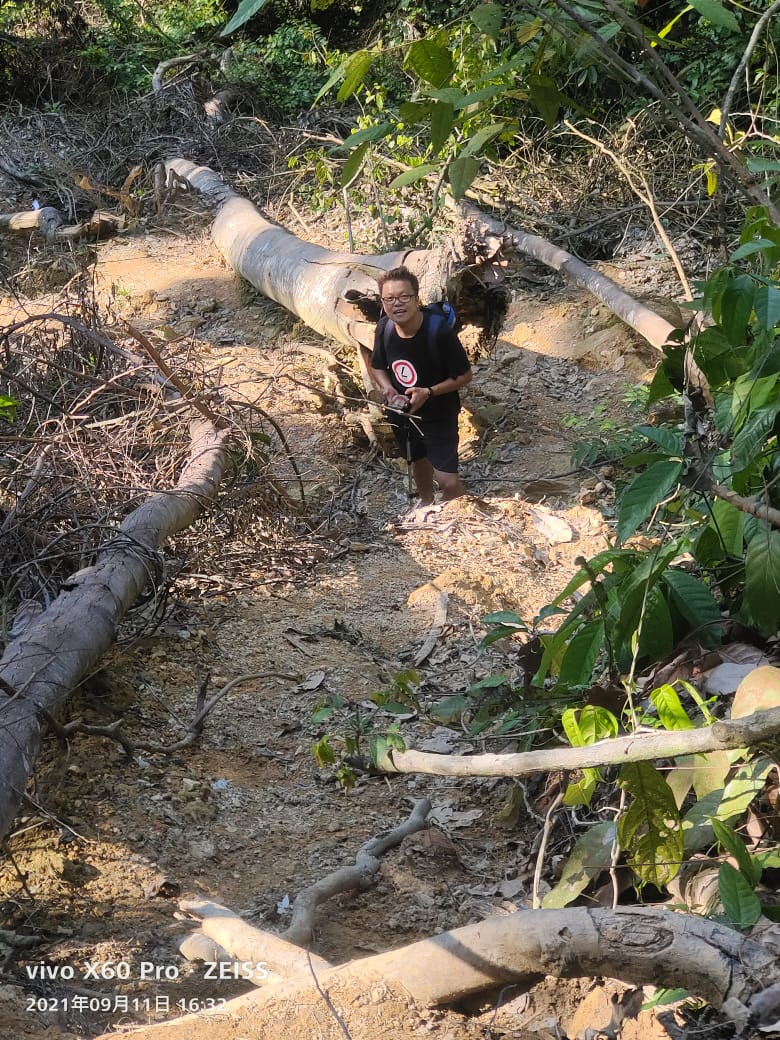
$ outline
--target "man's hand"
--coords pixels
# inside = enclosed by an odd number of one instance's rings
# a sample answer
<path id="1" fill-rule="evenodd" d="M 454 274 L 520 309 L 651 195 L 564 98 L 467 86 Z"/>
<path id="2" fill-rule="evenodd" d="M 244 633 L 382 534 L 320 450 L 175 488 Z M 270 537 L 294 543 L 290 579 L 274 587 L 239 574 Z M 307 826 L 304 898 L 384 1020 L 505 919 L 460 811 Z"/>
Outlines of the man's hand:
<path id="1" fill-rule="evenodd" d="M 405 393 L 409 403 L 408 414 L 414 414 L 424 405 L 429 401 L 432 395 L 428 387 L 420 387 L 416 386 L 406 390 Z"/>

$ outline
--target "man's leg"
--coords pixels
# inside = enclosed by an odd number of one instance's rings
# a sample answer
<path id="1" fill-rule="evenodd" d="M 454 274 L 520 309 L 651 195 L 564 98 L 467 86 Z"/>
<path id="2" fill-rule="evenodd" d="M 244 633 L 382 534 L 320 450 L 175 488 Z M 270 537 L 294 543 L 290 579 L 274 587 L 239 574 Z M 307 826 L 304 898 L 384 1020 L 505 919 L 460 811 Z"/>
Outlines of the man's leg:
<path id="1" fill-rule="evenodd" d="M 432 473 L 441 490 L 443 500 L 448 501 L 466 494 L 465 488 L 457 472 L 455 473 L 441 471 L 432 468 Z"/>
<path id="2" fill-rule="evenodd" d="M 432 474 L 439 486 L 443 500 L 448 501 L 466 494 L 466 490 L 458 474 L 458 437 L 457 414 L 426 428 L 426 445 L 428 458 L 432 467 Z"/>
<path id="3" fill-rule="evenodd" d="M 434 498 L 433 480 L 434 474 L 434 470 L 430 462 L 426 457 L 412 463 L 412 469 L 416 485 L 420 499 L 420 504 L 425 506 L 433 504 Z"/>

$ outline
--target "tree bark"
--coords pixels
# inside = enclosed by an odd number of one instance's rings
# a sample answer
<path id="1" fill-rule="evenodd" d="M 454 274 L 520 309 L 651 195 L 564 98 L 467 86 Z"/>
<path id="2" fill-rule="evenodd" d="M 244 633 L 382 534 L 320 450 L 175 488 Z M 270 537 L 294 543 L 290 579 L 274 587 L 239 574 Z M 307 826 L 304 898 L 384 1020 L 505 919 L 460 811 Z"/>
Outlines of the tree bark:
<path id="1" fill-rule="evenodd" d="M 217 1010 L 127 1032 L 135 1040 L 187 1040 L 208 1035 L 209 1040 L 237 1040 L 242 1036 L 272 1037 L 274 1021 L 287 1020 L 307 1005 L 322 1003 L 324 996 L 354 1036 L 368 1036 L 360 1016 L 366 1014 L 365 992 L 379 980 L 414 999 L 418 1005 L 433 1007 L 527 978 L 549 975 L 568 978 L 606 976 L 633 983 L 685 988 L 724 1010 L 731 1018 L 746 1020 L 752 1001 L 770 989 L 778 976 L 778 955 L 768 948 L 710 920 L 663 910 L 634 907 L 611 910 L 583 909 L 523 911 L 503 917 L 494 917 L 405 947 L 319 972 L 309 966 L 299 975 L 232 1000 Z M 355 992 L 363 997 L 359 1002 L 349 999 Z M 109 1040 L 109 1033 L 97 1040 Z"/>
<path id="2" fill-rule="evenodd" d="M 39 748 L 46 715 L 57 707 L 115 640 L 118 624 L 146 585 L 157 564 L 157 550 L 169 536 L 190 525 L 215 494 L 227 463 L 227 433 L 216 431 L 212 424 L 198 419 L 191 424 L 191 455 L 174 490 L 153 494 L 121 523 L 114 537 L 101 548 L 95 564 L 74 574 L 57 599 L 8 645 L 0 662 L 0 840 L 6 833 L 24 794 Z"/>

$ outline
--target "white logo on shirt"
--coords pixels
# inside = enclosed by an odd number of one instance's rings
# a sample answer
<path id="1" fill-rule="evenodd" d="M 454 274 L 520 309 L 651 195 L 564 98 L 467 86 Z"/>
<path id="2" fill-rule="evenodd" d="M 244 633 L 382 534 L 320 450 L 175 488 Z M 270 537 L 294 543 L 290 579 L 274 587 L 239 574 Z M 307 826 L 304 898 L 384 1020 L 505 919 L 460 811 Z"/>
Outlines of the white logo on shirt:
<path id="1" fill-rule="evenodd" d="M 392 370 L 398 383 L 405 387 L 411 387 L 416 385 L 418 377 L 415 367 L 409 360 L 397 360 L 392 363 Z"/>

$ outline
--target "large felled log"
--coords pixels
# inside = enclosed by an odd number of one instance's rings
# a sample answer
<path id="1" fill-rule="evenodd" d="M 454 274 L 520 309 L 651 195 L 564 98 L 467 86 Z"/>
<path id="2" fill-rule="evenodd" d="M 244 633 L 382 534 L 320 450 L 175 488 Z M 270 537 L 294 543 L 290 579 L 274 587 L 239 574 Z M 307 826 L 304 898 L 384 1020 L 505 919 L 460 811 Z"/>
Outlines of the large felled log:
<path id="1" fill-rule="evenodd" d="M 213 171 L 177 157 L 167 163 L 167 168 L 186 181 L 217 209 L 211 232 L 214 242 L 234 269 L 264 295 L 280 304 L 322 335 L 343 343 L 371 347 L 379 308 L 375 279 L 382 272 L 404 264 L 419 277 L 423 298 L 438 299 L 444 295 L 449 282 L 457 278 L 456 264 L 443 251 L 403 250 L 377 255 L 362 255 L 337 252 L 301 239 L 263 217 L 252 203 L 235 192 Z"/>
<path id="2" fill-rule="evenodd" d="M 56 600 L 9 644 L 0 660 L 0 839 L 6 833 L 24 793 L 39 747 L 46 714 L 61 703 L 115 640 L 118 624 L 157 568 L 157 551 L 168 537 L 190 525 L 214 496 L 227 463 L 227 433 L 218 431 L 206 420 L 192 422 L 190 457 L 174 490 L 153 494 L 124 520 L 112 538 L 100 549 L 95 564 L 74 574 Z"/>
<path id="3" fill-rule="evenodd" d="M 374 279 L 379 273 L 403 263 L 420 277 L 423 299 L 458 298 L 457 283 L 465 284 L 465 277 L 478 280 L 456 265 L 447 251 L 408 250 L 376 255 L 343 254 L 302 240 L 264 218 L 249 200 L 241 197 L 210 169 L 179 157 L 168 162 L 167 168 L 202 194 L 218 209 L 211 234 L 217 246 L 234 269 L 266 296 L 281 304 L 319 333 L 345 343 L 372 347 L 374 325 L 379 315 Z M 471 206 L 462 207 L 462 215 L 478 227 L 477 238 L 491 239 L 490 256 L 498 249 L 522 252 L 549 266 L 602 300 L 614 313 L 656 347 L 667 341 L 675 326 L 620 288 L 617 284 L 548 241 L 497 221 Z M 486 328 L 495 318 L 487 312 L 478 320 Z M 488 259 L 484 267 L 497 271 Z"/>
<path id="4" fill-rule="evenodd" d="M 408 994 L 418 1005 L 435 1006 L 519 980 L 552 974 L 564 978 L 606 976 L 638 984 L 648 983 L 684 988 L 709 1000 L 742 1025 L 752 1007 L 776 998 L 773 987 L 780 965 L 776 952 L 712 921 L 668 911 L 633 907 L 614 910 L 582 909 L 523 911 L 504 917 L 496 917 L 401 948 L 318 973 L 315 980 L 306 974 L 239 997 L 214 1011 L 128 1032 L 134 1040 L 188 1040 L 207 1035 L 210 1040 L 237 1040 L 245 1036 L 273 1038 L 276 1023 L 285 1022 L 288 1029 L 292 1016 L 315 1005 L 334 1010 L 353 1036 L 367 1037 L 366 1018 L 371 1006 L 364 1000 L 367 989 L 381 980 L 393 991 Z M 344 1032 L 322 1030 L 321 1037 L 344 1036 Z"/>
<path id="5" fill-rule="evenodd" d="M 37 210 L 26 211 L 10 214 L 0 214 L 0 233 L 25 234 L 36 231 L 42 234 L 46 240 L 63 241 L 87 238 L 93 240 L 104 239 L 127 227 L 127 220 L 125 216 L 97 210 L 90 217 L 75 225 L 65 226 L 62 215 L 55 209 L 50 207 L 44 207 Z"/>

